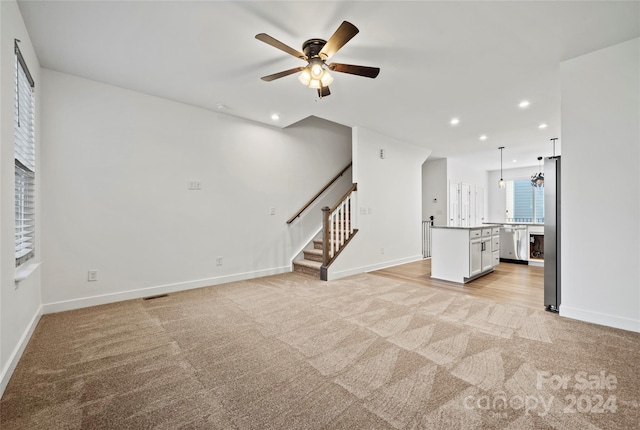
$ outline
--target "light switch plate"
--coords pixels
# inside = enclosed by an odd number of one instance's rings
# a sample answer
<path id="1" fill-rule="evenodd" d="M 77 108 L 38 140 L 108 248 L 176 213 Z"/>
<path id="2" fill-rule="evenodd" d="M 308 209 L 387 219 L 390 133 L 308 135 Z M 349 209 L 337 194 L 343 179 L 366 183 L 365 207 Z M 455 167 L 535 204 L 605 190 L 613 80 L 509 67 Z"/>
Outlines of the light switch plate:
<path id="1" fill-rule="evenodd" d="M 96 270 L 89 270 L 88 273 L 88 281 L 97 281 L 98 277 L 98 271 Z"/>

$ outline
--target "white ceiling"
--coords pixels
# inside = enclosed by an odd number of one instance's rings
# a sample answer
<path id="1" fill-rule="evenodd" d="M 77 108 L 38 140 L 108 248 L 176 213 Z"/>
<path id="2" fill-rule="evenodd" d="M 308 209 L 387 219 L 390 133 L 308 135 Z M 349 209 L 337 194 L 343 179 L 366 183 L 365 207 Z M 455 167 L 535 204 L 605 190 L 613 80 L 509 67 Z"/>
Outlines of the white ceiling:
<path id="1" fill-rule="evenodd" d="M 560 136 L 560 62 L 583 54 L 640 36 L 640 1 L 510 1 L 424 1 L 292 2 L 189 1 L 18 1 L 42 67 L 47 68 L 220 112 L 218 104 L 225 104 L 224 113 L 284 128 L 310 114 L 349 126 L 361 126 L 410 143 L 432 149 L 435 157 L 459 157 L 492 170 L 499 169 L 499 146 L 504 146 L 505 168 L 538 165 L 537 156 L 552 154 L 550 138 Z M 381 73 L 375 80 L 335 72 L 330 96 L 318 101 L 315 91 L 302 86 L 293 75 L 268 83 L 258 77 L 303 65 L 303 62 L 253 38 L 262 31 L 300 51 L 306 38 L 329 38 L 344 19 L 353 23 L 361 31 L 330 60 L 335 62 L 381 67 Z M 532 103 L 525 110 L 517 107 L 523 98 Z M 451 117 L 460 117 L 460 125 L 453 127 L 448 123 Z M 270 119 L 273 112 L 281 116 L 277 123 Z M 549 125 L 544 131 L 537 128 L 542 121 Z M 489 137 L 484 142 L 478 139 L 483 133 Z"/>

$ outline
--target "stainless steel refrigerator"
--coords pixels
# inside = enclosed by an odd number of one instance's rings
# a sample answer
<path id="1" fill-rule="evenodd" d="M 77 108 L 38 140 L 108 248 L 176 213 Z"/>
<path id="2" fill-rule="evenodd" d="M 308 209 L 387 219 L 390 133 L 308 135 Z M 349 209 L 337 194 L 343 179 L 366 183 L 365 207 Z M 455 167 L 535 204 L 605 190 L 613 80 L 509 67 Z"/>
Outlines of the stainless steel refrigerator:
<path id="1" fill-rule="evenodd" d="M 544 221 L 544 302 L 546 310 L 553 312 L 559 312 L 561 287 L 561 201 L 561 159 L 559 155 L 545 159 L 544 168 L 544 212 L 545 216 Z"/>

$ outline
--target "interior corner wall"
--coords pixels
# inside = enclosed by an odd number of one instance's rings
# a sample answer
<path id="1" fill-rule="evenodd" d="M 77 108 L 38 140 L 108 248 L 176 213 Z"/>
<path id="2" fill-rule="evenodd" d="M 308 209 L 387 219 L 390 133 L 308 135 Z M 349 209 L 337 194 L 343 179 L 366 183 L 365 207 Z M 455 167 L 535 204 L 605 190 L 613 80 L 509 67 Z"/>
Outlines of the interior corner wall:
<path id="1" fill-rule="evenodd" d="M 434 225 L 447 225 L 448 184 L 447 175 L 447 159 L 428 160 L 422 165 L 422 178 L 423 200 L 422 221 L 428 221 L 432 215 L 434 218 Z"/>
<path id="2" fill-rule="evenodd" d="M 351 128 L 312 117 L 284 129 L 269 126 L 49 70 L 43 69 L 43 132 L 46 143 L 43 147 L 43 207 L 44 211 L 43 302 L 46 313 L 290 271 L 292 259 L 321 227 L 304 231 L 301 221 L 288 225 L 285 221 L 351 161 Z M 98 271 L 98 281 L 88 282 L 88 270 Z M 190 190 L 187 185 L 193 181 L 200 182 L 201 190 Z"/>
<path id="3" fill-rule="evenodd" d="M 560 315 L 609 326 L 640 332 L 640 72 L 640 39 L 636 38 L 626 42 L 566 61 L 561 64 L 562 100 L 561 109 L 562 121 L 561 212 L 561 294 Z M 598 180 L 585 181 L 585 171 L 597 174 Z"/>
<path id="4" fill-rule="evenodd" d="M 328 275 L 329 280 L 422 259 L 421 227 L 422 215 L 422 165 L 432 151 L 414 146 L 360 127 L 354 127 L 352 141 L 354 182 L 358 185 L 357 196 L 356 226 L 360 230 L 329 268 Z M 384 153 L 384 158 L 379 157 L 382 149 Z"/>
<path id="5" fill-rule="evenodd" d="M 36 140 L 36 194 L 40 196 L 41 184 L 40 135 L 41 91 L 40 66 L 17 5 L 15 1 L 0 1 L 0 168 L 0 345 L 0 397 L 3 392 L 14 369 L 41 315 L 41 271 L 38 267 L 24 280 L 15 285 L 15 246 L 14 155 L 14 106 L 15 84 L 14 39 L 18 39 L 21 52 L 35 82 Z M 41 258 L 41 210 L 40 201 L 36 200 L 36 255 L 30 264 L 37 263 Z"/>

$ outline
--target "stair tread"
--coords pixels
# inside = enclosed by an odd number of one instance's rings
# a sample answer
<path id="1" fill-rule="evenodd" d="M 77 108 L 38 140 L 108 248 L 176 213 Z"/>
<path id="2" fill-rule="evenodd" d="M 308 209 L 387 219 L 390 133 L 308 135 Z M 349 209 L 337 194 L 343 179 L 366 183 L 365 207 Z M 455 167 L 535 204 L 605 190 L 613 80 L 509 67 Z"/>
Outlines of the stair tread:
<path id="1" fill-rule="evenodd" d="M 292 263 L 302 266 L 316 269 L 320 269 L 323 263 L 314 261 L 303 259 L 304 260 L 295 261 Z"/>
<path id="2" fill-rule="evenodd" d="M 320 255 L 320 257 L 323 253 L 324 252 L 320 249 L 305 249 L 304 252 L 305 253 L 309 254 Z"/>

